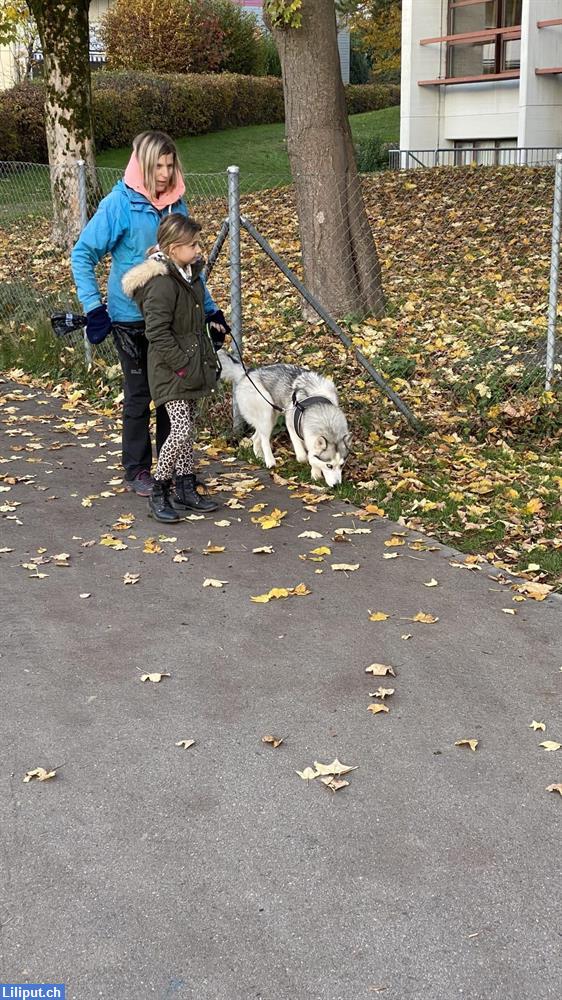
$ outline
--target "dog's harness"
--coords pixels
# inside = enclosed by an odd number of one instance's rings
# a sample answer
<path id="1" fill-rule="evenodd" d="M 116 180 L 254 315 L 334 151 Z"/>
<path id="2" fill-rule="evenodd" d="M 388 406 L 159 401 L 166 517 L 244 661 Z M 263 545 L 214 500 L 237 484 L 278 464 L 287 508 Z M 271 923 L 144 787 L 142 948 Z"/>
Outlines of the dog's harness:
<path id="1" fill-rule="evenodd" d="M 317 395 L 306 397 L 300 400 L 297 399 L 296 390 L 294 390 L 292 397 L 292 401 L 294 408 L 294 429 L 299 438 L 304 439 L 301 429 L 302 421 L 305 411 L 311 407 L 318 404 L 326 404 L 333 405 L 333 401 L 324 396 Z"/>

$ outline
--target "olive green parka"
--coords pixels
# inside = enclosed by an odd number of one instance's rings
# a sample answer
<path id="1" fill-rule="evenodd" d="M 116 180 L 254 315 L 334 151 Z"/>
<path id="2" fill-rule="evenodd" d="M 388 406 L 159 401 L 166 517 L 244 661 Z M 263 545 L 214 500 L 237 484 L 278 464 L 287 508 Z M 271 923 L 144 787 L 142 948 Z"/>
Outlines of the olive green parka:
<path id="1" fill-rule="evenodd" d="M 204 287 L 200 278 L 202 264 L 192 266 L 191 280 L 186 280 L 175 264 L 162 254 L 158 253 L 128 271 L 122 279 L 122 286 L 125 293 L 137 303 L 145 319 L 145 334 L 148 341 L 148 380 L 152 398 L 156 406 L 175 400 L 195 399 L 213 392 L 216 387 L 220 366 L 214 347 L 205 327 L 204 304 Z"/>

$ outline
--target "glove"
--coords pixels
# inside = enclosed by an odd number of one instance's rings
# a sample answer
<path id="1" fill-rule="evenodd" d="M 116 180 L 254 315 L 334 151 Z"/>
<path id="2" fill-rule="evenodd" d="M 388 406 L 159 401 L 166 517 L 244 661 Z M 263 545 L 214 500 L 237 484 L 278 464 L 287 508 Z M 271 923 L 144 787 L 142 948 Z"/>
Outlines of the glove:
<path id="1" fill-rule="evenodd" d="M 219 309 L 205 318 L 209 326 L 209 330 L 213 345 L 217 350 L 223 346 L 226 335 L 230 333 L 231 329 L 225 318 L 223 311 Z"/>
<path id="2" fill-rule="evenodd" d="M 111 320 L 108 314 L 106 305 L 104 304 L 88 312 L 86 316 L 86 335 L 91 344 L 99 344 L 106 338 L 111 331 Z"/>

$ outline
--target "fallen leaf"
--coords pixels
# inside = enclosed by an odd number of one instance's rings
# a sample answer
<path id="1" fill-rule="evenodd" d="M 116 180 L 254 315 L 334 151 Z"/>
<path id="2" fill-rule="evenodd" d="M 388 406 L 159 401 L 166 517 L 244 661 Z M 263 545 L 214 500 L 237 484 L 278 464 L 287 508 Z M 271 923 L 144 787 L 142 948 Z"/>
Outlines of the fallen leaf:
<path id="1" fill-rule="evenodd" d="M 251 517 L 252 522 L 261 526 L 262 530 L 267 530 L 279 527 L 283 518 L 287 515 L 287 511 L 283 511 L 275 507 L 272 511 L 259 517 Z"/>
<path id="2" fill-rule="evenodd" d="M 454 746 L 469 746 L 471 751 L 476 751 L 479 741 L 478 739 L 462 739 L 455 742 Z"/>
<path id="3" fill-rule="evenodd" d="M 123 578 L 123 582 L 126 586 L 127 584 L 133 585 L 137 583 L 140 578 L 140 574 L 133 574 L 129 572 L 126 572 Z"/>
<path id="4" fill-rule="evenodd" d="M 387 697 L 389 697 L 395 693 L 395 688 L 385 688 L 381 686 L 374 692 L 370 692 L 370 697 L 375 697 L 383 699 L 383 700 Z"/>
<path id="5" fill-rule="evenodd" d="M 325 777 L 321 777 L 320 781 L 334 793 L 344 787 L 349 786 L 349 782 L 343 779 L 338 779 L 331 777 L 327 776 Z"/>
<path id="6" fill-rule="evenodd" d="M 86 599 L 90 597 L 91 595 L 91 593 L 82 593 L 79 595 L 80 599 Z"/>
<path id="7" fill-rule="evenodd" d="M 267 593 L 250 597 L 251 602 L 263 604 L 275 599 L 281 599 L 293 596 L 305 596 L 311 593 L 304 583 L 301 583 L 293 588 L 273 588 Z"/>
<path id="8" fill-rule="evenodd" d="M 544 601 L 552 591 L 553 587 L 549 585 L 531 582 L 526 582 L 514 587 L 518 592 L 525 595 L 529 598 L 538 601 Z"/>
<path id="9" fill-rule="evenodd" d="M 228 581 L 215 579 L 211 578 L 206 578 L 203 583 L 203 587 L 221 588 L 228 583 Z"/>
<path id="10" fill-rule="evenodd" d="M 546 726 L 544 722 L 540 722 L 533 720 L 531 724 L 530 723 L 529 728 L 531 728 L 535 731 L 540 730 L 540 731 L 544 731 L 546 730 Z"/>
<path id="11" fill-rule="evenodd" d="M 303 779 L 309 781 L 314 779 L 318 776 L 318 772 L 314 770 L 310 767 L 306 767 L 303 771 L 296 770 L 296 773 Z"/>
<path id="12" fill-rule="evenodd" d="M 208 554 L 216 554 L 221 553 L 225 551 L 225 546 L 212 545 L 209 541 L 208 546 L 203 549 L 203 553 L 207 555 Z"/>
<path id="13" fill-rule="evenodd" d="M 271 744 L 275 749 L 283 743 L 283 739 L 275 736 L 270 735 L 266 735 L 261 738 L 262 743 Z"/>
<path id="14" fill-rule="evenodd" d="M 383 676 L 390 675 L 396 677 L 395 671 L 393 667 L 389 665 L 385 665 L 381 663 L 373 663 L 365 669 L 365 672 L 371 673 L 375 676 Z"/>
<path id="15" fill-rule="evenodd" d="M 331 555 L 331 549 L 326 546 L 321 546 L 311 550 L 310 554 L 318 556 Z"/>
<path id="16" fill-rule="evenodd" d="M 255 513 L 260 512 L 267 506 L 267 503 L 257 503 L 249 509 L 250 514 L 251 513 Z"/>
<path id="17" fill-rule="evenodd" d="M 415 622 L 430 624 L 436 623 L 439 619 L 439 618 L 427 613 L 419 612 L 411 619 L 405 619 Z"/>
<path id="18" fill-rule="evenodd" d="M 176 742 L 175 745 L 176 747 L 180 747 L 186 749 L 194 745 L 196 741 L 193 739 L 186 739 Z"/>
<path id="19" fill-rule="evenodd" d="M 402 634 L 401 637 L 402 640 L 408 640 L 412 638 L 412 634 Z"/>
<path id="20" fill-rule="evenodd" d="M 332 564 L 330 568 L 334 571 L 342 571 L 351 572 L 355 571 L 359 568 L 360 564 Z"/>
<path id="21" fill-rule="evenodd" d="M 69 565 L 70 554 L 66 553 L 60 553 L 52 557 L 56 566 L 68 567 Z"/>
<path id="22" fill-rule="evenodd" d="M 562 744 L 555 741 L 550 740 L 546 740 L 538 745 L 546 750 L 544 751 L 555 751 L 561 748 Z"/>
<path id="23" fill-rule="evenodd" d="M 379 703 L 375 703 L 368 706 L 367 710 L 373 714 L 386 713 L 390 712 L 388 706 Z"/>
<path id="24" fill-rule="evenodd" d="M 150 537 L 146 539 L 143 548 L 143 552 L 149 554 L 158 554 L 162 553 L 163 549 L 158 543 L 155 538 Z"/>
<path id="25" fill-rule="evenodd" d="M 128 548 L 127 544 L 116 538 L 110 534 L 103 534 L 99 542 L 100 545 L 112 548 L 119 551 L 124 550 Z M 84 543 L 82 547 L 86 547 L 86 543 Z"/>
<path id="26" fill-rule="evenodd" d="M 501 608 L 502 612 L 513 616 L 517 613 L 515 609 L 505 608 Z"/>
<path id="27" fill-rule="evenodd" d="M 386 560 L 395 559 L 399 557 L 399 553 L 393 552 L 395 553 L 387 553 L 383 554 L 383 559 Z"/>
<path id="28" fill-rule="evenodd" d="M 149 681 L 153 683 L 159 683 L 163 677 L 171 677 L 170 673 L 162 673 L 154 672 L 152 673 L 142 674 L 140 678 L 142 682 Z"/>
<path id="29" fill-rule="evenodd" d="M 252 552 L 255 554 L 273 554 L 275 549 L 270 545 L 253 548 Z"/>
<path id="30" fill-rule="evenodd" d="M 401 546 L 405 545 L 405 540 L 397 536 L 392 536 L 391 538 L 384 541 L 384 545 L 387 547 L 392 547 Z"/>
<path id="31" fill-rule="evenodd" d="M 316 531 L 305 531 L 298 535 L 298 538 L 302 538 L 315 539 L 321 538 L 324 536 L 322 534 Z"/>
<path id="32" fill-rule="evenodd" d="M 438 586 L 438 582 L 435 578 L 431 578 L 428 582 L 424 582 L 423 585 L 426 587 L 431 588 L 437 586 Z"/>
<path id="33" fill-rule="evenodd" d="M 547 792 L 559 792 L 560 795 L 562 795 L 562 783 L 552 784 L 546 787 Z"/>
<path id="34" fill-rule="evenodd" d="M 383 612 L 378 611 L 376 612 L 369 612 L 369 621 L 381 621 L 386 620 L 391 616 Z"/>
<path id="35" fill-rule="evenodd" d="M 346 774 L 357 768 L 357 765 L 353 766 L 342 764 L 337 758 L 329 764 L 323 764 L 317 761 L 314 761 L 314 767 L 316 770 L 317 775 L 341 775 Z"/>
<path id="36" fill-rule="evenodd" d="M 24 783 L 28 783 L 34 778 L 40 781 L 44 781 L 55 777 L 57 771 L 48 771 L 41 767 L 40 767 L 27 771 L 23 779 Z"/>
<path id="37" fill-rule="evenodd" d="M 214 522 L 216 526 L 221 527 L 229 527 L 231 523 L 229 520 L 226 520 L 222 519 L 224 520 Z M 200 516 L 198 516 L 198 519 L 200 519 Z"/>

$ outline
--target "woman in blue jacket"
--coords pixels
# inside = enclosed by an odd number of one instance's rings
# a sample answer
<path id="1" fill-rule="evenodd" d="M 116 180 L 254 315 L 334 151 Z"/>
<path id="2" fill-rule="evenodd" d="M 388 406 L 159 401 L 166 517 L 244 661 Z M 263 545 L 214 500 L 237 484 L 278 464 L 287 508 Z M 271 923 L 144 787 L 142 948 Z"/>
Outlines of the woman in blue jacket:
<path id="1" fill-rule="evenodd" d="M 123 177 L 100 203 L 95 214 L 83 230 L 72 252 L 71 260 L 78 296 L 87 317 L 86 333 L 91 343 L 100 344 L 112 331 L 124 376 L 122 447 L 126 486 L 142 496 L 150 496 L 153 484 L 151 475 L 152 451 L 150 432 L 150 394 L 147 375 L 147 346 L 142 315 L 136 303 L 124 294 L 121 284 L 124 274 L 145 259 L 147 250 L 156 243 L 156 231 L 165 215 L 173 213 L 189 214 L 183 198 L 185 191 L 180 160 L 173 140 L 163 132 L 150 131 L 139 134 L 133 141 L 133 152 Z M 229 328 L 223 315 L 205 287 L 204 310 L 215 343 L 220 346 Z M 107 290 L 107 304 L 103 303 L 95 272 L 96 265 L 107 254 L 112 255 Z M 158 407 L 156 413 L 156 447 L 158 453 L 169 432 L 169 420 L 164 407 Z"/>

